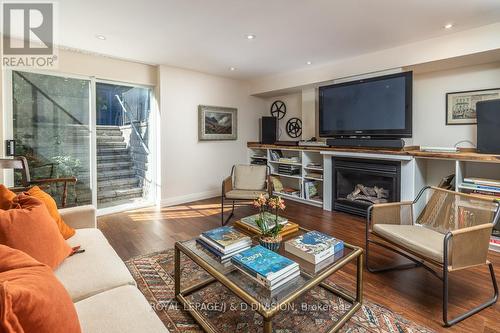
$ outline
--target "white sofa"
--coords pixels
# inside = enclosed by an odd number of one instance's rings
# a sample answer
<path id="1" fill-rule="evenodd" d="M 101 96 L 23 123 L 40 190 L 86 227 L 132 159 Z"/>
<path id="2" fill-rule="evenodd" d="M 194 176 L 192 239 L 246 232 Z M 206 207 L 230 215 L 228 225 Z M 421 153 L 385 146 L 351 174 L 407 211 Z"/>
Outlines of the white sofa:
<path id="1" fill-rule="evenodd" d="M 83 333 L 139 333 L 143 332 L 152 333 L 169 332 L 167 330 L 143 295 L 136 287 L 136 283 L 123 262 L 108 242 L 100 230 L 96 229 L 96 221 L 95 208 L 91 206 L 82 206 L 80 207 L 61 209 L 60 213 L 66 223 L 76 229 L 76 234 L 67 241 L 71 247 L 79 245 L 85 252 L 69 257 L 56 269 L 55 274 L 65 287 L 70 295 L 75 305 L 81 325 Z"/>

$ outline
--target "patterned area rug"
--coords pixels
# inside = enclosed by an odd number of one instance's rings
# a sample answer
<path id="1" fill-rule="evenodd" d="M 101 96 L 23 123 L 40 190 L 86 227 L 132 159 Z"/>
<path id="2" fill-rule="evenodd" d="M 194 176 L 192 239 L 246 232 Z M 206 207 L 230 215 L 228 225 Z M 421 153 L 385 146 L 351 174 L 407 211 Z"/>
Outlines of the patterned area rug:
<path id="1" fill-rule="evenodd" d="M 176 302 L 174 294 L 174 249 L 129 259 L 126 264 L 137 282 L 138 286 L 167 328 L 172 332 L 186 333 L 203 332 L 201 328 L 186 310 Z M 284 333 L 301 332 L 311 332 L 320 333 L 327 332 L 336 318 L 349 309 L 350 304 L 326 292 L 321 288 L 315 288 L 295 302 L 294 306 L 281 313 L 273 319 L 274 332 Z M 222 285 L 218 283 L 213 283 L 193 295 L 189 298 L 220 332 L 262 332 L 262 317 L 249 309 L 245 309 L 245 304 Z M 406 319 L 385 308 L 365 300 L 363 306 L 342 328 L 341 332 L 357 333 L 374 332 L 396 332 L 429 333 L 434 331 Z M 181 260 L 183 288 L 189 283 L 196 283 L 207 278 L 207 273 L 182 254 Z"/>

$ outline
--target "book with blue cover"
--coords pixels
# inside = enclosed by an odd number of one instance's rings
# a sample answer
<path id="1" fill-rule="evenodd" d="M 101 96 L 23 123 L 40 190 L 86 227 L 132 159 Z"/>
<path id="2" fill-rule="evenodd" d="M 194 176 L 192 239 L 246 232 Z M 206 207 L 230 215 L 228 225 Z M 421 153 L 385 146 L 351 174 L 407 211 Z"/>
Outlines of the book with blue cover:
<path id="1" fill-rule="evenodd" d="M 219 251 L 213 247 L 211 246 L 201 239 L 197 239 L 196 241 L 200 246 L 211 254 L 218 261 L 222 263 L 224 263 L 229 262 L 230 258 L 235 254 L 244 250 L 250 247 L 250 245 L 247 245 L 247 246 L 237 250 L 228 254 L 225 254 Z"/>
<path id="2" fill-rule="evenodd" d="M 311 231 L 286 242 L 285 243 L 285 250 L 311 263 L 316 264 L 338 252 L 344 248 L 344 242 L 333 237 L 317 231 Z"/>
<path id="3" fill-rule="evenodd" d="M 200 237 L 204 242 L 213 247 L 220 252 L 226 254 L 235 251 L 251 244 L 251 238 L 230 226 L 226 226 L 213 229 L 208 231 L 201 234 Z"/>
<path id="4" fill-rule="evenodd" d="M 259 245 L 250 248 L 235 255 L 231 258 L 231 262 L 237 267 L 253 277 L 259 282 L 264 284 L 267 286 L 271 285 L 272 281 L 279 278 L 288 272 L 295 270 L 299 271 L 299 267 L 297 263 Z"/>

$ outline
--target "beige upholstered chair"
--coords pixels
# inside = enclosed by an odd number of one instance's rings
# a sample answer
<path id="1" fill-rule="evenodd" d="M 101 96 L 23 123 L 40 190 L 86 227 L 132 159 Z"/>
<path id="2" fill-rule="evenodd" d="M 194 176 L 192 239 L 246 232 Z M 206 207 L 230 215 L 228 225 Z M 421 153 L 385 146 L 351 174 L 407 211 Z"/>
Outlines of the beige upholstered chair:
<path id="1" fill-rule="evenodd" d="M 271 182 L 269 178 L 269 167 L 265 165 L 236 165 L 232 167 L 231 175 L 224 180 L 222 184 L 221 209 L 221 219 L 222 225 L 227 224 L 233 215 L 235 201 L 247 200 L 254 200 L 259 197 L 260 194 L 264 194 L 267 198 L 272 193 L 271 186 Z M 224 201 L 227 200 L 232 201 L 232 210 L 228 218 L 224 221 Z"/>
<path id="2" fill-rule="evenodd" d="M 377 272 L 421 266 L 427 269 L 443 281 L 443 319 L 445 326 L 450 326 L 470 316 L 495 303 L 498 298 L 498 289 L 492 264 L 487 259 L 490 235 L 494 226 L 499 221 L 500 211 L 498 202 L 480 197 L 454 192 L 433 187 L 425 187 L 418 195 L 414 201 L 396 203 L 376 204 L 368 208 L 368 214 L 366 232 L 366 267 L 371 272 Z M 448 276 L 450 272 L 477 266 L 486 264 L 489 268 L 494 292 L 494 296 L 486 302 L 452 319 L 448 320 Z M 369 243 L 377 244 L 393 251 L 413 261 L 412 265 L 403 265 L 374 269 L 369 266 Z"/>

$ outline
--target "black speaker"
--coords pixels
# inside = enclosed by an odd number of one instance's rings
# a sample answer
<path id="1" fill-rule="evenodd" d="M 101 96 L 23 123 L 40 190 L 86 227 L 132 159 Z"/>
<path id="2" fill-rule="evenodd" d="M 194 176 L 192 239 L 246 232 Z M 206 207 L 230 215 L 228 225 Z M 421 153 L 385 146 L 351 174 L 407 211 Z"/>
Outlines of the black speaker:
<path id="1" fill-rule="evenodd" d="M 274 144 L 277 140 L 277 118 L 271 116 L 261 117 L 261 138 L 260 142 L 264 144 Z"/>
<path id="2" fill-rule="evenodd" d="M 481 153 L 496 154 L 500 154 L 500 99 L 496 99 L 494 100 L 484 101 L 476 103 L 477 121 L 477 152 Z"/>

